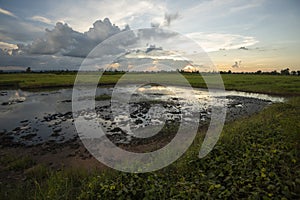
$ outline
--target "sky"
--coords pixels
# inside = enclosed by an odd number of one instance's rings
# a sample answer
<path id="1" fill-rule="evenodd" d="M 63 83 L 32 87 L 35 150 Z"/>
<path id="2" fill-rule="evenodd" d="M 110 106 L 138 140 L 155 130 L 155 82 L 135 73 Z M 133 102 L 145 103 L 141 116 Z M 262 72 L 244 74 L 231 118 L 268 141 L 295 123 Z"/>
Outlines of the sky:
<path id="1" fill-rule="evenodd" d="M 218 70 L 245 71 L 270 71 L 275 70 L 279 71 L 284 68 L 290 68 L 290 70 L 300 70 L 300 1 L 296 0 L 193 0 L 186 1 L 174 0 L 127 0 L 114 1 L 106 0 L 46 0 L 42 1 L 34 0 L 21 1 L 17 0 L 0 0 L 0 69 L 22 69 L 29 67 L 38 70 L 74 69 L 80 65 L 84 58 L 95 46 L 111 37 L 124 31 L 155 27 L 164 29 L 181 34 L 198 44 L 207 54 Z"/>

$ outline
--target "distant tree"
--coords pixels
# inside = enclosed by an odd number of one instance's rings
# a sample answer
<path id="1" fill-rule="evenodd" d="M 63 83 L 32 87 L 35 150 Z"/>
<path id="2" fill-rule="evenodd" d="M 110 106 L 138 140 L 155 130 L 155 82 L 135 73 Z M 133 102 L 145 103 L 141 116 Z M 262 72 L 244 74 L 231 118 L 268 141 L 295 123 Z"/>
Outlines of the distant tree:
<path id="1" fill-rule="evenodd" d="M 258 74 L 261 74 L 262 72 L 263 71 L 259 70 L 254 73 Z"/>
<path id="2" fill-rule="evenodd" d="M 279 73 L 275 70 L 273 71 L 271 71 L 270 74 L 273 75 L 278 75 Z"/>
<path id="3" fill-rule="evenodd" d="M 296 75 L 298 73 L 295 71 L 291 71 L 291 75 Z"/>
<path id="4" fill-rule="evenodd" d="M 289 72 L 289 68 L 287 68 L 282 70 L 281 71 L 281 75 L 289 75 L 290 73 Z"/>
<path id="5" fill-rule="evenodd" d="M 233 72 L 230 70 L 229 69 L 227 73 L 230 74 Z"/>
<path id="6" fill-rule="evenodd" d="M 297 73 L 298 76 L 300 76 L 300 70 L 298 70 Z"/>
<path id="7" fill-rule="evenodd" d="M 30 73 L 31 71 L 31 69 L 32 68 L 28 67 L 27 66 L 26 73 Z"/>

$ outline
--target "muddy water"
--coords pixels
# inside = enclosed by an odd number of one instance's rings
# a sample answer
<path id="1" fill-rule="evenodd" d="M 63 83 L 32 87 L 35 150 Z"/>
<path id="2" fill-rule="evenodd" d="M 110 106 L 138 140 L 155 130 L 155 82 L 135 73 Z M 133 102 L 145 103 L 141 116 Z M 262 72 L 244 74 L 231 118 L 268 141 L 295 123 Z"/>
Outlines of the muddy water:
<path id="1" fill-rule="evenodd" d="M 117 143 L 128 143 L 135 137 L 134 132 L 141 132 L 142 129 L 160 130 L 165 123 L 171 123 L 180 121 L 181 117 L 193 112 L 195 108 L 200 109 L 200 124 L 209 123 L 212 106 L 217 106 L 222 105 L 226 100 L 227 106 L 227 120 L 232 120 L 244 115 L 250 115 L 261 110 L 266 106 L 274 102 L 283 102 L 284 98 L 277 97 L 261 94 L 231 91 L 221 92 L 212 97 L 207 91 L 199 89 L 193 90 L 198 102 L 194 102 L 189 96 L 179 95 L 177 94 L 184 94 L 186 88 L 182 87 L 173 87 L 151 86 L 147 85 L 136 89 L 127 105 L 118 105 L 115 112 L 112 113 L 110 100 L 100 101 L 96 101 L 96 116 L 92 116 L 88 111 L 84 111 L 80 114 L 84 119 L 88 119 L 92 117 L 97 117 L 100 125 L 111 138 Z M 72 89 L 61 89 L 54 91 L 46 91 L 32 92 L 17 90 L 4 90 L 0 91 L 0 145 L 35 145 L 50 141 L 58 143 L 62 143 L 78 137 L 74 124 L 72 113 Z M 113 88 L 97 88 L 97 95 L 105 94 L 112 95 Z M 125 94 L 132 85 L 119 89 Z M 123 95 L 119 95 L 118 97 L 112 100 L 117 103 Z M 186 121 L 193 120 L 193 115 L 190 115 Z M 125 106 L 129 106 L 129 114 L 125 110 Z"/>

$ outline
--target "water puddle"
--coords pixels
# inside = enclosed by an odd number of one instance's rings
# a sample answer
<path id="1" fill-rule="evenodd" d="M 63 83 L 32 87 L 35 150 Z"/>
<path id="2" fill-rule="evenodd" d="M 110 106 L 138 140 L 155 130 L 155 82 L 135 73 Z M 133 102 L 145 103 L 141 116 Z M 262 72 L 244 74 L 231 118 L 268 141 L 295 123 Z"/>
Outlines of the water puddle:
<path id="1" fill-rule="evenodd" d="M 193 89 L 197 102 L 186 94 L 186 88 L 173 86 L 169 87 L 165 87 L 156 85 L 146 85 L 141 87 L 137 87 L 131 97 L 130 101 L 123 104 L 122 97 L 134 86 L 130 85 L 119 89 L 119 93 L 111 100 L 96 101 L 95 113 L 85 110 L 77 114 L 85 120 L 97 118 L 99 124 L 114 143 L 122 143 L 127 144 L 136 137 L 149 137 L 151 133 L 155 133 L 163 128 L 165 124 L 179 123 L 184 116 L 186 123 L 194 120 L 194 115 L 195 109 L 200 109 L 200 125 L 206 124 L 210 121 L 211 111 L 213 106 L 217 107 L 221 105 L 226 101 L 228 109 L 227 112 L 227 120 L 232 120 L 244 115 L 250 115 L 262 109 L 273 102 L 283 102 L 284 98 L 271 96 L 263 94 L 250 93 L 233 91 L 217 92 L 212 96 L 206 91 L 201 89 Z M 54 91 L 47 91 L 33 92 L 18 90 L 6 90 L 0 91 L 0 140 L 2 145 L 35 145 L 50 142 L 62 143 L 78 137 L 74 124 L 72 113 L 72 89 L 61 89 Z M 102 88 L 97 89 L 96 95 L 113 95 L 113 88 Z"/>

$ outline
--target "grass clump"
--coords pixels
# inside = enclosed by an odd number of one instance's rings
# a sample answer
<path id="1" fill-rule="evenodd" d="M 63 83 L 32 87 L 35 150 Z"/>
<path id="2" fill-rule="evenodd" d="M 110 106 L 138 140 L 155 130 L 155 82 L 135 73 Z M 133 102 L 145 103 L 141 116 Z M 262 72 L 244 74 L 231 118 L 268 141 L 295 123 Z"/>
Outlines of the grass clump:
<path id="1" fill-rule="evenodd" d="M 18 159 L 9 164 L 8 168 L 11 170 L 22 170 L 26 169 L 31 166 L 35 164 L 34 160 L 33 160 L 29 157 L 25 157 Z"/>
<path id="2" fill-rule="evenodd" d="M 0 164 L 3 168 L 5 170 L 15 170 L 15 171 L 19 170 L 23 170 L 28 168 L 34 165 L 35 163 L 35 161 L 31 158 L 29 156 L 21 157 L 16 156 L 12 155 L 2 155 L 0 159 Z"/>
<path id="3" fill-rule="evenodd" d="M 95 99 L 97 101 L 101 101 L 110 100 L 111 98 L 111 96 L 106 94 L 101 94 L 103 95 L 96 96 Z"/>

